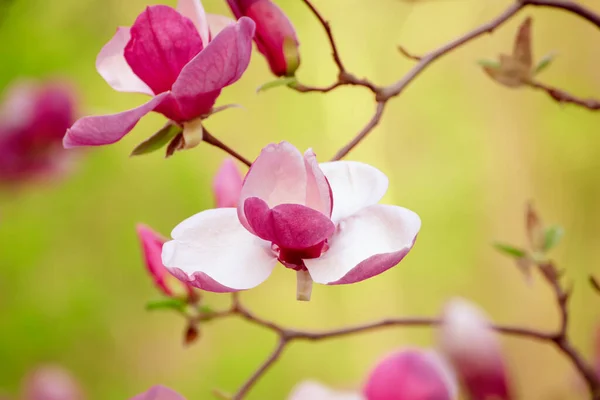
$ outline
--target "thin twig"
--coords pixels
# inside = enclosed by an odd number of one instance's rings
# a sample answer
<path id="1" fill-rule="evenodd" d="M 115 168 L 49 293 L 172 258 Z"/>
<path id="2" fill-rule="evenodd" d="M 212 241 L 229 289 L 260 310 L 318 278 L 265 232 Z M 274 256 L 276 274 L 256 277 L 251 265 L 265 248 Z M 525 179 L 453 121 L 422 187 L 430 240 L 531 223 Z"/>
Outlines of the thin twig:
<path id="1" fill-rule="evenodd" d="M 533 81 L 529 83 L 530 87 L 546 92 L 550 97 L 559 103 L 568 103 L 575 104 L 590 110 L 600 110 L 600 101 L 590 98 L 586 99 L 582 99 L 574 96 L 560 89 L 554 88 L 538 82 Z"/>
<path id="2" fill-rule="evenodd" d="M 212 135 L 204 128 L 203 135 L 203 141 L 224 151 L 240 161 L 249 167 L 251 166 L 252 162 L 247 159 Z"/>
<path id="3" fill-rule="evenodd" d="M 412 60 L 415 61 L 419 61 L 423 58 L 422 57 L 415 55 L 411 53 L 402 46 L 398 44 L 397 48 L 400 53 L 407 58 Z"/>

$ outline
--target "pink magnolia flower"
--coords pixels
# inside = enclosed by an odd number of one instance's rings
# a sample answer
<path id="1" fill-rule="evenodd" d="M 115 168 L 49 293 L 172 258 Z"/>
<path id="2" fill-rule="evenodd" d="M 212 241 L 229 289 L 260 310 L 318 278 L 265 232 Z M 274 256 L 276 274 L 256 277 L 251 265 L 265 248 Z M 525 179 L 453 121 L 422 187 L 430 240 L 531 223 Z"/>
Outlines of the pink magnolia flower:
<path id="1" fill-rule="evenodd" d="M 240 196 L 243 182 L 243 178 L 232 159 L 228 158 L 223 161 L 213 181 L 213 190 L 215 197 L 216 205 L 218 208 L 225 207 L 236 207 Z"/>
<path id="2" fill-rule="evenodd" d="M 293 76 L 300 63 L 299 44 L 295 30 L 291 22 L 280 8 L 270 0 L 226 0 L 236 18 L 244 16 L 250 17 L 256 24 L 256 31 L 254 39 L 258 49 L 268 61 L 271 71 L 277 76 Z"/>
<path id="3" fill-rule="evenodd" d="M 279 260 L 285 266 L 298 272 L 299 299 L 309 300 L 312 282 L 331 285 L 355 283 L 379 274 L 399 263 L 413 246 L 421 223 L 416 213 L 401 207 L 377 204 L 387 190 L 388 180 L 382 172 L 373 167 L 359 162 L 341 161 L 318 164 L 314 153 L 310 149 L 303 155 L 288 142 L 266 146 L 246 174 L 237 208 L 226 208 L 207 210 L 193 216 L 179 224 L 172 232 L 173 240 L 164 244 L 162 255 L 163 264 L 179 279 L 199 288 L 214 292 L 231 292 L 252 288 L 266 280 Z"/>
<path id="4" fill-rule="evenodd" d="M 163 386 L 158 385 L 154 386 L 147 391 L 132 398 L 129 400 L 185 400 L 185 398 L 176 392 L 168 388 Z"/>
<path id="5" fill-rule="evenodd" d="M 508 400 L 512 399 L 505 363 L 499 341 L 486 316 L 480 309 L 463 299 L 454 299 L 446 305 L 443 315 L 443 323 L 440 328 L 439 343 L 442 352 L 453 366 L 471 399 L 476 400 L 484 400 L 492 398 L 500 400 Z"/>
<path id="6" fill-rule="evenodd" d="M 15 81 L 6 91 L 3 102 L 0 106 L 0 181 L 7 183 L 16 183 L 38 178 L 52 176 L 64 170 L 70 157 L 62 148 L 61 143 L 65 130 L 75 121 L 75 101 L 72 89 L 63 82 L 37 82 L 30 80 Z"/>
<path id="7" fill-rule="evenodd" d="M 23 386 L 23 391 L 22 395 L 24 400 L 83 400 L 85 397 L 79 384 L 73 376 L 67 371 L 61 367 L 50 365 L 45 365 L 34 370 L 24 379 Z"/>
<path id="8" fill-rule="evenodd" d="M 174 277 L 162 264 L 161 255 L 163 245 L 166 241 L 166 239 L 146 225 L 137 224 L 137 233 L 142 247 L 145 264 L 148 272 L 152 278 L 155 285 L 162 293 L 169 297 L 185 296 L 189 299 L 195 298 L 194 288 Z"/>
<path id="9" fill-rule="evenodd" d="M 68 130 L 63 143 L 66 148 L 111 144 L 117 141 L 130 132 L 141 118 L 152 111 L 159 112 L 178 125 L 183 125 L 183 136 L 197 135 L 198 127 L 197 121 L 210 113 L 222 89 L 238 80 L 248 66 L 251 53 L 251 42 L 255 25 L 250 18 L 241 18 L 237 23 L 223 24 L 223 16 L 209 20 L 199 0 L 180 0 L 176 10 L 164 5 L 149 6 L 139 15 L 131 28 L 120 27 L 113 38 L 106 44 L 97 57 L 96 66 L 99 73 L 115 90 L 126 92 L 138 92 L 153 96 L 148 102 L 136 108 L 113 115 L 91 116 L 80 119 Z M 215 26 L 222 30 L 216 34 Z M 212 29 L 209 33 L 209 25 L 212 21 Z"/>

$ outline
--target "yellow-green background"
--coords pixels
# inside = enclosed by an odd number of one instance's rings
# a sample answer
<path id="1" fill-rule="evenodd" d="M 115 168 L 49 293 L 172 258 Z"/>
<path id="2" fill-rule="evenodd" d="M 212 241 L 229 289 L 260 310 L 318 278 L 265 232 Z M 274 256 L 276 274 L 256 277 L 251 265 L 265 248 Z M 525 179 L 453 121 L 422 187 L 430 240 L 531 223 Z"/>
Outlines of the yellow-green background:
<path id="1" fill-rule="evenodd" d="M 383 201 L 406 206 L 420 214 L 423 224 L 416 247 L 397 268 L 360 284 L 334 287 L 315 286 L 311 303 L 296 302 L 294 273 L 280 267 L 266 283 L 242 295 L 243 301 L 260 315 L 294 327 L 325 329 L 392 316 L 435 315 L 450 296 L 464 296 L 482 305 L 496 322 L 551 329 L 558 321 L 550 290 L 537 277 L 529 287 L 512 263 L 489 246 L 496 239 L 517 244 L 525 242 L 522 220 L 525 202 L 532 198 L 547 221 L 563 224 L 567 234 L 554 256 L 575 286 L 571 307 L 573 341 L 588 358 L 593 356 L 593 333 L 600 314 L 600 298 L 587 285 L 587 274 L 600 272 L 600 115 L 574 106 L 560 106 L 541 92 L 507 89 L 490 81 L 474 63 L 510 50 L 517 25 L 526 15 L 534 15 L 534 48 L 537 58 L 554 49 L 560 54 L 552 67 L 540 76 L 543 81 L 582 96 L 600 96 L 600 30 L 585 22 L 560 11 L 528 9 L 491 36 L 486 36 L 436 62 L 398 98 L 391 101 L 381 126 L 347 158 L 371 163 L 389 174 L 391 188 Z M 136 222 L 146 222 L 166 235 L 179 221 L 214 204 L 209 184 L 224 154 L 206 144 L 165 161 L 159 153 L 129 159 L 131 149 L 164 123 L 162 117 L 153 114 L 118 144 L 88 150 L 71 176 L 58 184 L 32 187 L 18 193 L 4 193 L 0 201 L 0 389 L 15 394 L 23 375 L 40 362 L 56 362 L 71 370 L 84 385 L 91 400 L 124 400 L 158 382 L 175 388 L 189 399 L 210 399 L 213 387 L 233 392 L 269 353 L 275 340 L 272 334 L 238 320 L 224 320 L 204 327 L 201 341 L 188 349 L 181 346 L 182 319 L 167 312 L 146 313 L 144 303 L 159 296 L 145 274 L 134 228 Z M 148 2 L 141 0 L 3 0 L 0 10 L 0 88 L 19 76 L 67 76 L 79 84 L 82 113 L 114 112 L 139 105 L 144 97 L 114 92 L 94 70 L 95 55 L 119 25 L 129 25 Z M 224 91 L 217 104 L 238 103 L 244 106 L 212 117 L 206 124 L 210 131 L 251 159 L 269 142 L 289 140 L 302 150 L 312 146 L 321 160 L 326 160 L 367 122 L 375 108 L 370 94 L 362 88 L 342 88 L 330 94 L 300 94 L 281 88 L 257 95 L 254 89 L 272 78 L 263 58 L 256 52 L 242 81 Z M 413 1 L 315 0 L 316 6 L 330 19 L 344 60 L 350 71 L 383 84 L 399 79 L 413 64 L 394 49 L 400 43 L 415 53 L 424 53 L 500 13 L 510 2 L 499 0 Z M 376 360 L 391 349 L 409 345 L 430 345 L 434 337 L 431 329 L 394 329 L 319 343 L 294 343 L 251 393 L 249 399 L 283 399 L 296 382 L 312 377 L 338 387 L 358 387 Z M 586 398 L 572 391 L 574 371 L 555 349 L 547 345 L 507 337 L 503 343 L 520 400 Z M 307 84 L 329 84 L 336 75 L 322 29 L 300 1 L 282 0 L 277 3 L 289 13 L 299 33 L 303 61 L 298 77 Z M 227 13 L 224 1 L 205 1 L 208 12 Z M 209 304 L 226 305 L 227 296 L 207 295 Z M 600 13 L 595 0 L 582 1 Z"/>

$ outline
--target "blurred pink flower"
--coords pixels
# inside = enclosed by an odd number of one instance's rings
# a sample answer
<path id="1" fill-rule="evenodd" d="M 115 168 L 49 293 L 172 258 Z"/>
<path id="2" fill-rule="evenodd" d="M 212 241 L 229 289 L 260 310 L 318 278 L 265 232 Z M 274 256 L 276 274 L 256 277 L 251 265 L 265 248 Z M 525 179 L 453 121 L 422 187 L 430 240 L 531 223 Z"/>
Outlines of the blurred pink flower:
<path id="1" fill-rule="evenodd" d="M 232 159 L 228 158 L 223 161 L 213 181 L 213 190 L 217 208 L 230 207 L 236 207 L 239 200 L 243 182 L 243 177 Z"/>
<path id="2" fill-rule="evenodd" d="M 16 183 L 38 178 L 42 178 L 56 175 L 64 170 L 70 157 L 62 148 L 61 142 L 65 132 L 75 119 L 75 98 L 71 87 L 64 82 L 37 82 L 30 80 L 15 81 L 6 91 L 3 102 L 0 107 L 0 181 L 7 183 Z"/>
<path id="3" fill-rule="evenodd" d="M 62 368 L 57 366 L 48 365 L 37 368 L 25 377 L 23 384 L 22 395 L 23 400 L 81 400 L 85 398 L 82 390 L 75 378 L 69 372 Z"/>
<path id="4" fill-rule="evenodd" d="M 138 92 L 152 96 L 151 100 L 139 107 L 117 114 L 85 117 L 77 121 L 65 135 L 63 143 L 66 148 L 111 144 L 117 141 L 130 132 L 141 118 L 152 111 L 160 113 L 183 127 L 185 137 L 187 122 L 208 116 L 222 89 L 238 80 L 248 66 L 251 53 L 251 42 L 255 25 L 249 18 L 242 18 L 236 23 L 223 23 L 223 17 L 207 16 L 199 0 L 180 0 L 176 10 L 164 5 L 150 6 L 138 16 L 132 27 L 119 27 L 115 35 L 98 54 L 96 65 L 98 72 L 115 90 L 126 92 Z M 198 129 L 191 122 L 190 129 Z"/>
<path id="5" fill-rule="evenodd" d="M 250 17 L 256 24 L 256 30 L 254 40 L 260 53 L 264 55 L 268 62 L 271 70 L 276 76 L 293 76 L 300 63 L 299 44 L 295 30 L 291 22 L 281 9 L 270 0 L 226 0 L 236 18 L 244 16 Z"/>
<path id="6" fill-rule="evenodd" d="M 184 296 L 190 299 L 195 299 L 194 288 L 179 280 L 172 275 L 162 264 L 161 255 L 163 245 L 166 239 L 146 225 L 137 224 L 137 234 L 142 246 L 144 260 L 148 272 L 152 278 L 156 287 L 164 294 L 169 297 Z"/>
<path id="7" fill-rule="evenodd" d="M 498 337 L 492 329 L 488 319 L 481 309 L 463 299 L 453 299 L 447 305 L 443 313 L 443 322 L 440 328 L 439 337 L 439 344 L 442 352 L 453 366 L 466 391 L 470 394 L 471 400 L 483 400 L 493 398 L 500 400 L 509 400 L 513 398 L 510 390 L 506 367 Z"/>
<path id="8" fill-rule="evenodd" d="M 158 385 L 154 386 L 147 391 L 132 398 L 129 400 L 185 400 L 185 398 L 174 391 L 168 388 L 163 386 Z"/>
<path id="9" fill-rule="evenodd" d="M 386 192 L 388 185 L 387 177 L 374 167 L 358 162 L 340 161 L 318 164 L 314 153 L 310 149 L 303 155 L 287 141 L 265 147 L 246 175 L 237 209 L 225 208 L 206 210 L 183 221 L 172 232 L 173 240 L 164 244 L 162 256 L 163 263 L 181 280 L 202 289 L 215 292 L 230 292 L 248 289 L 256 286 L 268 278 L 278 260 L 287 267 L 299 272 L 299 299 L 308 300 L 312 281 L 331 285 L 355 283 L 379 274 L 399 263 L 413 246 L 420 227 L 420 219 L 414 212 L 401 207 L 377 204 Z"/>
<path id="10" fill-rule="evenodd" d="M 299 384 L 293 389 L 291 394 L 288 398 L 288 400 L 364 400 L 364 397 L 360 393 L 345 391 L 345 392 L 333 390 L 315 381 L 304 381 Z"/>

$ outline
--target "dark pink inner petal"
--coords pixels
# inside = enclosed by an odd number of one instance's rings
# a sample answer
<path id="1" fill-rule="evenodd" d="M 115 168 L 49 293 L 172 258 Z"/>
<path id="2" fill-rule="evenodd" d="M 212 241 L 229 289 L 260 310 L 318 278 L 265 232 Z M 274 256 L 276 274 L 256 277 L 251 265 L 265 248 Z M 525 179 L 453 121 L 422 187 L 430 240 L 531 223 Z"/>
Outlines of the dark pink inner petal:
<path id="1" fill-rule="evenodd" d="M 261 198 L 251 197 L 244 202 L 244 212 L 250 226 L 256 235 L 285 249 L 306 249 L 323 242 L 335 232 L 335 225 L 328 217 L 317 211 L 299 204 L 281 204 L 271 209 Z"/>
<path id="2" fill-rule="evenodd" d="M 185 65 L 203 49 L 202 39 L 192 21 L 168 6 L 158 5 L 149 7 L 139 15 L 131 29 L 131 38 L 124 50 L 125 59 L 135 74 L 151 88 L 155 94 L 161 93 L 170 90 Z"/>

